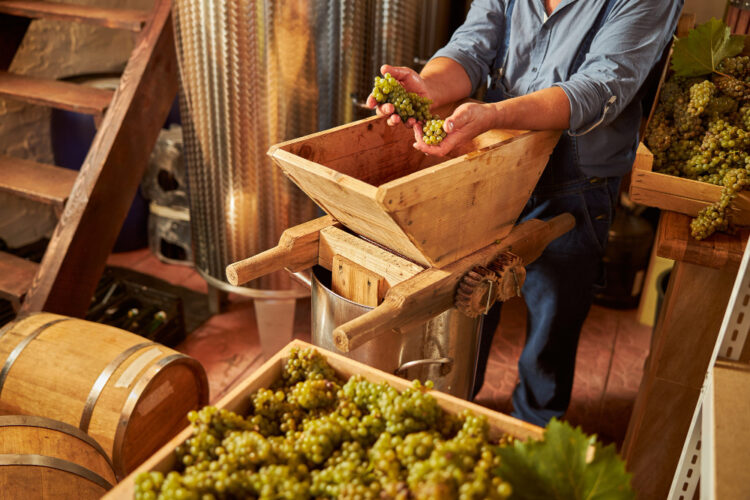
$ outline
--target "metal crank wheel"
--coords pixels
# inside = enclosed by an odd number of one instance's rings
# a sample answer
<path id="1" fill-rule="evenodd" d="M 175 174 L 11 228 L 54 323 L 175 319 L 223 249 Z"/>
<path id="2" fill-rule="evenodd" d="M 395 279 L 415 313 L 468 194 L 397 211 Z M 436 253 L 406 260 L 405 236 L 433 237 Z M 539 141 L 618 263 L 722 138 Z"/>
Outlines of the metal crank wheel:
<path id="1" fill-rule="evenodd" d="M 497 286 L 496 282 L 497 278 L 496 273 L 483 266 L 477 266 L 462 277 L 457 288 L 454 302 L 457 309 L 467 316 L 472 317 L 476 317 L 481 314 L 486 314 L 489 309 L 494 303 L 496 299 Z"/>
<path id="2" fill-rule="evenodd" d="M 505 301 L 517 296 L 521 296 L 521 289 L 525 280 L 526 272 L 522 259 L 518 256 L 510 252 L 506 252 L 489 264 L 488 268 L 496 274 L 497 278 L 496 284 L 497 284 L 496 300 Z"/>

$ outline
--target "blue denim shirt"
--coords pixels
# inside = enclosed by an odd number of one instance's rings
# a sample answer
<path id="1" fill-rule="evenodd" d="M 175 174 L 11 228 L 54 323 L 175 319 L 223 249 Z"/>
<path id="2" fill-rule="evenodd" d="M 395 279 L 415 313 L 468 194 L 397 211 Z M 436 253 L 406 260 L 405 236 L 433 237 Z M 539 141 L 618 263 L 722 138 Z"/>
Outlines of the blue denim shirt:
<path id="1" fill-rule="evenodd" d="M 623 175 L 631 168 L 637 147 L 641 112 L 640 103 L 634 99 L 648 74 L 671 39 L 682 6 L 683 0 L 616 0 L 595 36 L 583 62 L 573 74 L 569 74 L 584 38 L 592 27 L 607 0 L 563 0 L 549 17 L 545 13 L 544 0 L 516 0 L 509 24 L 505 18 L 507 0 L 474 0 L 465 22 L 454 34 L 449 43 L 432 57 L 449 57 L 464 67 L 475 90 L 490 74 L 505 36 L 506 24 L 510 27 L 507 56 L 500 58 L 502 69 L 496 83 L 507 97 L 519 96 L 556 85 L 564 90 L 570 101 L 570 134 L 576 136 L 577 162 L 586 175 L 599 177 Z"/>

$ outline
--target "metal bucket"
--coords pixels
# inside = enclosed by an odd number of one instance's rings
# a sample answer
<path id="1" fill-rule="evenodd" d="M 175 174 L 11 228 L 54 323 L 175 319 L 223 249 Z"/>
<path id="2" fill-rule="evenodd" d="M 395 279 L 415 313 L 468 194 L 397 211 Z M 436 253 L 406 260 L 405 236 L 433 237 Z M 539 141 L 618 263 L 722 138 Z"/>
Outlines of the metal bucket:
<path id="1" fill-rule="evenodd" d="M 409 379 L 432 380 L 436 389 L 466 399 L 472 396 L 477 360 L 481 317 L 470 318 L 453 308 L 419 326 L 411 327 L 402 332 L 388 332 L 344 355 L 373 367 Z M 348 300 L 330 290 L 331 273 L 322 267 L 314 267 L 311 286 L 312 328 L 312 344 L 339 353 L 333 342 L 333 329 L 367 312 L 373 308 Z"/>

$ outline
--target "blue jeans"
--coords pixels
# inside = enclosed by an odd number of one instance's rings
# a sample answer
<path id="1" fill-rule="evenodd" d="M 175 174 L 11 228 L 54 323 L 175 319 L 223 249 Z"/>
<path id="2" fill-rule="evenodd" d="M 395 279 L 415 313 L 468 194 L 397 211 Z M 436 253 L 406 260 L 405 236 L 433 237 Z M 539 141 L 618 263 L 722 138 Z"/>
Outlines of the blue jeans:
<path id="1" fill-rule="evenodd" d="M 564 135 L 552 155 L 546 169 L 520 217 L 519 222 L 534 218 L 545 220 L 565 212 L 571 213 L 576 219 L 575 228 L 550 243 L 538 259 L 526 267 L 527 275 L 522 291 L 528 309 L 526 342 L 518 363 L 519 382 L 513 393 L 514 417 L 543 426 L 553 417 L 560 418 L 567 410 L 572 388 L 578 339 L 582 325 L 591 305 L 595 286 L 603 283 L 603 267 L 601 263 L 619 189 L 620 178 L 590 178 L 582 174 L 577 166 L 577 157 L 573 140 Z M 501 304 L 497 303 L 483 320 L 475 392 L 481 388 L 494 333 L 499 323 Z"/>

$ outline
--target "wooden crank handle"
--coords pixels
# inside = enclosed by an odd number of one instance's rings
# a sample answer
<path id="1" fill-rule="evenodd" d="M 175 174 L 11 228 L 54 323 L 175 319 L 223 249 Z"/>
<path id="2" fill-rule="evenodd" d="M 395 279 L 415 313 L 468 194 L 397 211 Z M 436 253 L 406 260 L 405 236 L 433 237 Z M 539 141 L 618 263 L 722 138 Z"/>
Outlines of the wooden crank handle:
<path id="1" fill-rule="evenodd" d="M 543 228 L 534 235 L 535 237 L 533 244 L 525 245 L 525 249 L 519 252 L 513 251 L 522 257 L 524 266 L 528 265 L 539 257 L 547 246 L 554 240 L 574 228 L 576 223 L 575 218 L 571 213 L 564 213 L 547 220 L 544 224 Z"/>
<path id="2" fill-rule="evenodd" d="M 386 298 L 381 304 L 364 314 L 336 328 L 333 333 L 334 343 L 339 350 L 346 352 L 353 350 L 372 339 L 391 329 L 396 328 L 402 325 L 401 316 L 403 309 L 397 301 Z"/>
<path id="3" fill-rule="evenodd" d="M 227 265 L 226 274 L 228 282 L 236 287 L 257 278 L 285 268 L 296 271 L 308 268 L 318 263 L 319 235 L 321 230 L 336 224 L 335 220 L 330 216 L 325 216 L 288 229 L 283 232 L 277 246 L 249 258 Z"/>

